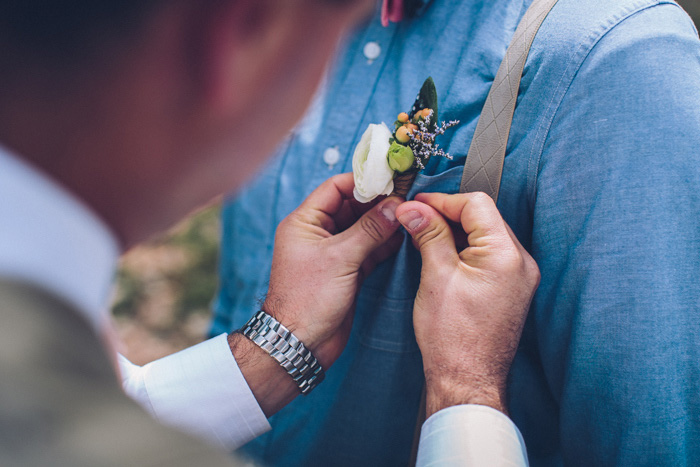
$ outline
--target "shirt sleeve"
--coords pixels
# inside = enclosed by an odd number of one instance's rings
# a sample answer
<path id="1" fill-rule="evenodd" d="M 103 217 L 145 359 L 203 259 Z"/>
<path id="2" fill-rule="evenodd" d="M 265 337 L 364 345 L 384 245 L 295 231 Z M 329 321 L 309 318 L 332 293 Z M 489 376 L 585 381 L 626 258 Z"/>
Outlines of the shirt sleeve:
<path id="1" fill-rule="evenodd" d="M 177 428 L 225 450 L 234 450 L 270 429 L 270 425 L 245 380 L 229 348 L 226 333 L 202 343 L 142 366 L 135 365 L 119 354 L 119 363 L 124 391 L 162 423 Z"/>
<path id="2" fill-rule="evenodd" d="M 518 429 L 506 415 L 490 407 L 478 405 L 461 405 L 444 409 L 434 414 L 426 420 L 422 428 L 416 465 L 417 467 L 440 466 L 506 466 L 515 467 L 528 465 L 527 455 L 523 439 Z"/>
<path id="3" fill-rule="evenodd" d="M 535 205 L 532 250 L 543 276 L 530 313 L 529 330 L 523 334 L 530 350 L 519 358 L 531 358 L 534 367 L 541 366 L 547 386 L 537 393 L 551 396 L 558 411 L 545 419 L 541 412 L 512 411 L 515 420 L 530 419 L 528 430 L 550 431 L 550 437 L 528 442 L 530 458 L 551 456 L 551 446 L 560 443 L 563 464 L 600 465 L 658 465 L 697 464 L 700 458 L 700 312 L 700 139 L 700 44 L 689 18 L 674 4 L 666 3 L 637 12 L 609 31 L 589 53 L 567 91 L 552 125 L 539 165 Z M 515 388 L 513 397 L 544 397 Z"/>

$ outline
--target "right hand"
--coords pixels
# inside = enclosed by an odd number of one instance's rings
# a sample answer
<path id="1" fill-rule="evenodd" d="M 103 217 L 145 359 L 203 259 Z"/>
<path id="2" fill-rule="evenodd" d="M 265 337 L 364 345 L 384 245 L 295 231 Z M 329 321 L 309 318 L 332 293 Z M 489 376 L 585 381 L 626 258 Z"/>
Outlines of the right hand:
<path id="1" fill-rule="evenodd" d="M 534 260 L 521 245 L 500 215 L 492 199 L 483 193 L 449 195 L 437 193 L 416 195 L 415 200 L 400 205 L 396 213 L 399 220 L 412 236 L 423 260 L 420 285 L 414 305 L 414 328 L 423 359 L 426 382 L 426 407 L 428 416 L 446 407 L 463 404 L 482 404 L 506 412 L 505 393 L 506 381 L 533 295 L 539 283 L 539 270 Z M 466 248 L 461 248 L 460 241 L 464 241 Z M 454 224 L 454 233 L 448 221 Z"/>
<path id="2" fill-rule="evenodd" d="M 404 199 L 392 197 L 365 204 L 358 203 L 353 197 L 353 175 L 349 173 L 332 177 L 316 189 L 297 209 L 281 222 L 277 229 L 268 294 L 262 308 L 295 334 L 326 369 L 338 358 L 347 343 L 352 325 L 356 295 L 362 281 L 375 265 L 396 252 L 403 240 L 403 235 L 397 232 L 400 225 L 396 219 L 395 210 Z M 244 376 L 265 414 L 269 417 L 298 395 L 296 384 L 276 361 L 240 334 L 234 333 L 229 338 L 230 346 Z"/>
<path id="3" fill-rule="evenodd" d="M 352 325 L 356 295 L 363 280 L 375 266 L 396 252 L 404 239 L 397 231 L 400 226 L 394 212 L 404 199 L 391 197 L 364 204 L 357 202 L 353 196 L 354 181 L 351 173 L 345 173 L 331 178 L 316 189 L 299 207 L 280 223 L 277 230 L 268 293 L 262 308 L 286 326 L 312 351 L 325 368 L 329 367 L 341 353 L 348 339 Z"/>

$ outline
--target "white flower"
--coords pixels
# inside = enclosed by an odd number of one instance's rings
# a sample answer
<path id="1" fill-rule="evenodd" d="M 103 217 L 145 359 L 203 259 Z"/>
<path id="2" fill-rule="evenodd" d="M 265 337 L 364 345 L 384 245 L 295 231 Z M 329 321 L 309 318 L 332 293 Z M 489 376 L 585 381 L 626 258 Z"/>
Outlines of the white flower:
<path id="1" fill-rule="evenodd" d="M 362 137 L 355 150 L 352 163 L 355 184 L 354 196 L 359 202 L 366 203 L 381 195 L 388 195 L 393 191 L 394 185 L 393 180 L 394 172 L 389 166 L 387 157 L 390 146 L 391 133 L 385 124 L 370 124 Z"/>

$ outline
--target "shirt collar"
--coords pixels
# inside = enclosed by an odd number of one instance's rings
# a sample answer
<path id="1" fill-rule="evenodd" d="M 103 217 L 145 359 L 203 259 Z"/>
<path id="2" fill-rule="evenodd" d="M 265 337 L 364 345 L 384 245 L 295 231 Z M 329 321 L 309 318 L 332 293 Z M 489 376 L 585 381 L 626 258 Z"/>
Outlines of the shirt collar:
<path id="1" fill-rule="evenodd" d="M 430 5 L 433 0 L 383 0 L 380 5 L 380 10 L 381 22 L 384 27 L 388 27 L 390 23 L 396 23 L 400 22 L 405 18 L 415 18 L 423 15 Z"/>
<path id="2" fill-rule="evenodd" d="M 410 18 L 418 17 L 423 15 L 433 1 L 434 0 L 404 0 L 405 3 L 406 15 Z"/>
<path id="3" fill-rule="evenodd" d="M 0 277 L 29 282 L 50 292 L 72 304 L 99 332 L 107 327 L 108 320 L 107 305 L 119 251 L 115 236 L 93 212 L 70 193 L 38 171 L 0 146 L 0 253 Z"/>

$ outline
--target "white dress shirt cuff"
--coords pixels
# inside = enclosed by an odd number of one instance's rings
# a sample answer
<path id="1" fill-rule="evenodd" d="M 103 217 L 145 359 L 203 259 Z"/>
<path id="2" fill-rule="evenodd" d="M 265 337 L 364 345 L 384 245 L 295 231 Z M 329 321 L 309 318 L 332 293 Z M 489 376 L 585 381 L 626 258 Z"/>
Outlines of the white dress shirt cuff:
<path id="1" fill-rule="evenodd" d="M 506 415 L 490 407 L 478 405 L 461 405 L 444 409 L 432 415 L 423 425 L 421 433 L 416 465 L 420 467 L 435 466 L 507 466 L 511 467 L 528 465 L 527 455 L 524 441 L 518 429 Z"/>
<path id="2" fill-rule="evenodd" d="M 270 429 L 270 425 L 245 380 L 230 350 L 225 333 L 202 343 L 140 367 L 132 364 L 121 355 L 119 361 L 125 391 L 162 423 L 178 428 L 225 450 L 234 450 Z"/>

